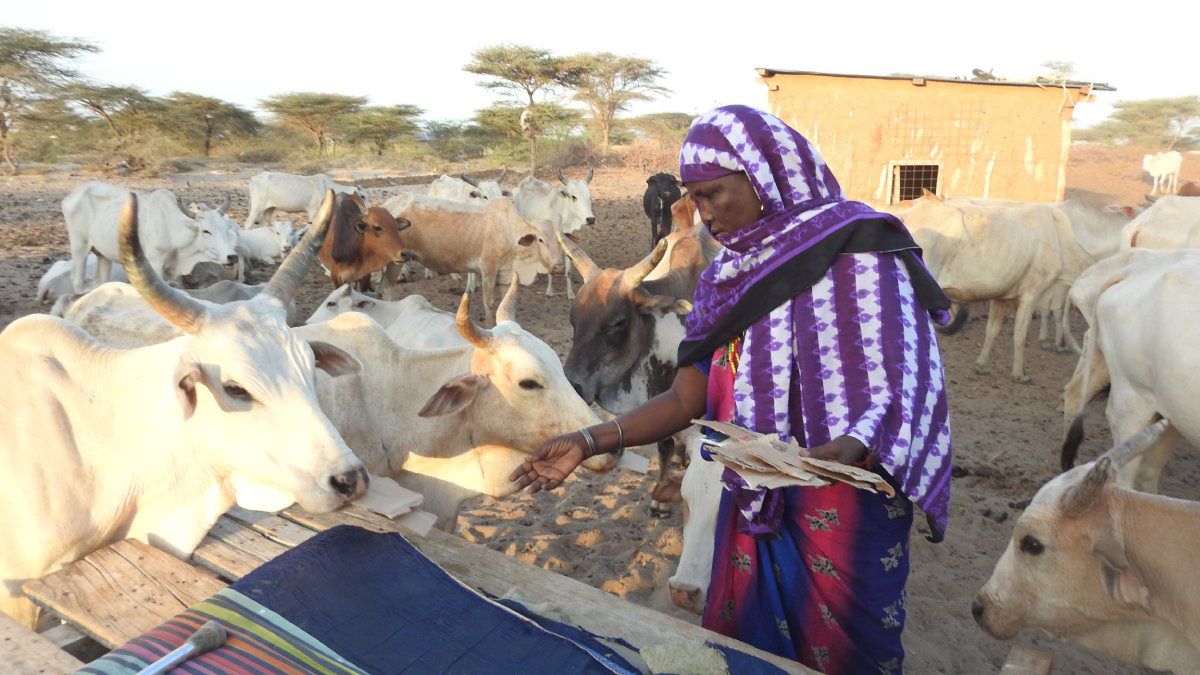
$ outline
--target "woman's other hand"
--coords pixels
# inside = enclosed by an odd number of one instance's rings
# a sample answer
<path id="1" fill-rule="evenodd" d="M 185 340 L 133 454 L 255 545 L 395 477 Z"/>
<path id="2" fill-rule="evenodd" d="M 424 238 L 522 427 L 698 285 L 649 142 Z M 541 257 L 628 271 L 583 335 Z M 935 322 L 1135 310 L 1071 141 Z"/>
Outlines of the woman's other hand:
<path id="1" fill-rule="evenodd" d="M 855 465 L 863 461 L 867 454 L 866 449 L 862 442 L 852 436 L 841 436 L 825 444 L 807 449 L 807 455 L 814 458 L 833 461 L 848 465 Z"/>
<path id="2" fill-rule="evenodd" d="M 516 484 L 516 491 L 529 487 L 530 494 L 545 490 L 555 490 L 579 465 L 586 458 L 587 444 L 582 435 L 577 432 L 558 436 L 547 441 L 519 467 L 510 474 L 509 479 Z"/>

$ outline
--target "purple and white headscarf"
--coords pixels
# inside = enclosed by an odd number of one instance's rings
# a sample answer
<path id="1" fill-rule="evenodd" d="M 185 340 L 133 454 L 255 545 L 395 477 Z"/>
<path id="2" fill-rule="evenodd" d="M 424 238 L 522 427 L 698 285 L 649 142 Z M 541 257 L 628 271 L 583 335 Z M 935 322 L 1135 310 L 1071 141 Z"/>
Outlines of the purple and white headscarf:
<path id="1" fill-rule="evenodd" d="M 764 208 L 758 222 L 717 238 L 725 248 L 704 272 L 697 285 L 680 350 L 680 365 L 711 357 L 714 349 L 738 334 L 743 335 L 742 364 L 734 383 L 735 423 L 762 433 L 809 440 L 812 446 L 844 433 L 860 437 L 909 498 L 925 510 L 936 539 L 945 531 L 949 504 L 950 453 L 943 378 L 929 317 L 945 323 L 949 302 L 919 260 L 919 249 L 898 219 L 845 198 L 834 175 L 808 141 L 776 117 L 744 106 L 725 106 L 695 119 L 680 153 L 680 177 L 685 184 L 745 171 Z M 831 311 L 838 303 L 831 297 L 814 301 L 811 287 L 825 280 L 821 293 L 850 292 L 859 298 L 841 306 L 861 307 L 876 302 L 871 289 L 853 287 L 858 269 L 874 280 L 885 267 L 891 278 L 903 279 L 906 296 L 884 301 L 924 309 L 924 317 L 886 319 L 910 329 L 914 319 L 923 323 L 894 345 L 833 349 L 839 368 L 918 370 L 905 379 L 904 392 L 880 392 L 878 383 L 861 391 L 847 391 L 849 378 L 830 390 L 830 379 L 807 353 L 802 359 L 793 350 L 812 333 L 839 328 L 813 325 L 811 318 Z M 747 531 L 757 534 L 773 532 L 780 500 L 769 491 L 748 491 L 740 479 L 726 471 L 726 482 L 748 522 Z M 903 419 L 911 413 L 911 404 L 874 404 L 879 397 L 912 397 L 917 390 L 943 409 L 939 422 L 928 427 Z M 807 420 L 801 392 L 816 392 L 860 410 L 863 414 Z M 848 263 L 847 253 L 896 253 L 907 272 L 894 263 L 864 267 L 862 261 Z M 820 325 L 853 323 L 878 324 L 881 316 L 901 316 L 885 307 L 869 316 L 838 318 Z M 837 264 L 844 291 L 831 290 L 829 273 Z M 869 351 L 895 363 L 873 363 Z M 918 367 L 911 365 L 917 353 L 924 359 Z M 825 303 L 814 314 L 813 303 Z"/>

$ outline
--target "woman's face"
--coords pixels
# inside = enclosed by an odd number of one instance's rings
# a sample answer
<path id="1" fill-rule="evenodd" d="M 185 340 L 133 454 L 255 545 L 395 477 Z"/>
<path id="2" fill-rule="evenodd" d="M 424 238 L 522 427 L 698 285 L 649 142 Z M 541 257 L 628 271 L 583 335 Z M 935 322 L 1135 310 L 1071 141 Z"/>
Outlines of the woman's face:
<path id="1" fill-rule="evenodd" d="M 695 201 L 702 221 L 713 235 L 726 235 L 755 223 L 762 216 L 761 203 L 750 181 L 744 171 L 710 180 L 693 182 L 684 184 Z"/>

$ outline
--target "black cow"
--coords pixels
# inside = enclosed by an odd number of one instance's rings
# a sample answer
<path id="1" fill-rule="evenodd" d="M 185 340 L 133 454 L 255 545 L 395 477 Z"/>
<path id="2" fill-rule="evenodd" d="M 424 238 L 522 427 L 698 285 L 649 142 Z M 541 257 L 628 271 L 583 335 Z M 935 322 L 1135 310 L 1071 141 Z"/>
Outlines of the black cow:
<path id="1" fill-rule="evenodd" d="M 657 173 L 646 180 L 648 187 L 643 197 L 644 210 L 651 222 L 651 250 L 662 239 L 666 237 L 672 230 L 671 205 L 681 197 L 680 183 L 674 176 L 668 173 Z"/>

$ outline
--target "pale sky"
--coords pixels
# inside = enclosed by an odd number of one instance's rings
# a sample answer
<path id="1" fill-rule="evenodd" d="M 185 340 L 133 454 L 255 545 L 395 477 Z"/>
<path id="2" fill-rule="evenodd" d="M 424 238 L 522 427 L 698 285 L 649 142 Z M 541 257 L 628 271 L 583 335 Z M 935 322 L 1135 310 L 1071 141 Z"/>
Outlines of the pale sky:
<path id="1" fill-rule="evenodd" d="M 1104 119 L 1114 101 L 1200 94 L 1195 47 L 1170 26 L 1193 23 L 1200 13 L 1194 1 L 1175 0 L 1123 5 L 1100 3 L 1013 0 L 1005 3 L 848 1 L 839 3 L 785 2 L 665 2 L 620 0 L 539 2 L 286 2 L 210 0 L 194 2 L 7 0 L 0 23 L 94 41 L 103 51 L 80 62 L 82 72 L 96 80 L 113 84 L 136 84 L 159 96 L 178 89 L 213 96 L 256 108 L 258 99 L 289 91 L 319 91 L 368 96 L 373 104 L 411 103 L 426 109 L 425 119 L 465 119 L 498 96 L 461 69 L 475 49 L 504 42 L 543 47 L 559 55 L 604 50 L 652 59 L 669 72 L 663 82 L 673 93 L 636 106 L 629 114 L 676 111 L 695 114 L 720 104 L 743 103 L 765 108 L 765 87 L 757 81 L 756 67 L 862 74 L 910 73 L 969 76 L 971 68 L 993 69 L 996 75 L 1013 79 L 1035 76 L 1044 60 L 1074 61 L 1077 79 L 1110 83 L 1118 89 L 1074 110 L 1077 127 Z"/>

